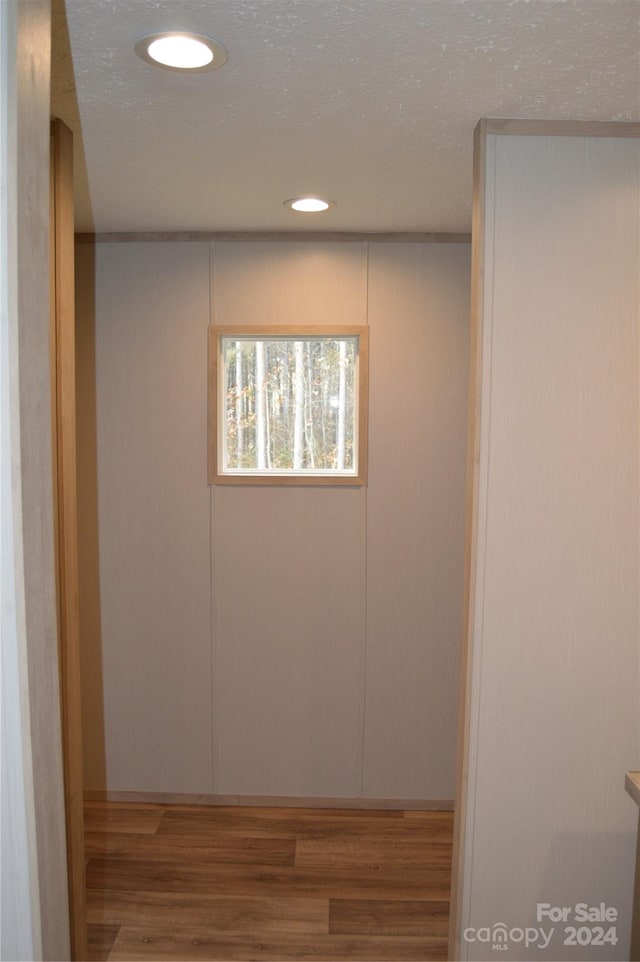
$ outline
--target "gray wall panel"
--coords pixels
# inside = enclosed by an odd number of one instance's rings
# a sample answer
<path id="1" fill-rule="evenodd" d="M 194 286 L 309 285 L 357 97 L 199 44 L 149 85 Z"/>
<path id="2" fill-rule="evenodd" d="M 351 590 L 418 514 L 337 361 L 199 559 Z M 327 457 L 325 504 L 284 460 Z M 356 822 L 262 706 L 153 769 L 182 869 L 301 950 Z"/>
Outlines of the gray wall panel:
<path id="1" fill-rule="evenodd" d="M 453 798 L 455 781 L 458 669 L 462 624 L 465 474 L 468 380 L 469 245 L 387 245 L 370 245 L 369 318 L 372 330 L 371 375 L 370 481 L 367 498 L 367 654 L 364 794 L 375 797 Z"/>
<path id="2" fill-rule="evenodd" d="M 208 493 L 204 439 L 206 431 L 206 341 L 209 316 L 208 245 L 153 244 L 149 245 L 103 245 L 96 248 L 97 468 L 98 487 L 100 588 L 107 786 L 115 790 L 207 792 L 211 790 L 211 673 Z"/>
<path id="3" fill-rule="evenodd" d="M 217 241 L 202 243 L 97 244 L 95 271 L 85 245 L 79 245 L 79 359 L 86 409 L 79 414 L 80 497 L 86 523 L 81 536 L 85 696 L 88 787 L 124 790 L 322 797 L 452 798 L 461 595 L 469 245 Z M 370 488 L 206 487 L 206 336 L 210 296 L 214 323 L 363 324 L 371 325 Z M 97 473 L 92 445 L 91 374 L 94 352 L 97 366 Z M 96 338 L 92 342 L 92 304 L 96 303 Z"/>

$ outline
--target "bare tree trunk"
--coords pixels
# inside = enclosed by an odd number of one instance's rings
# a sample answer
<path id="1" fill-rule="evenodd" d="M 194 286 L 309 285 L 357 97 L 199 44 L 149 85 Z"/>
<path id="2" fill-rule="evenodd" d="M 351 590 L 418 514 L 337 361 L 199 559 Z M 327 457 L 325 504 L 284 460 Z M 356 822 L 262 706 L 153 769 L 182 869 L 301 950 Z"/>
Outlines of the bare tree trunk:
<path id="1" fill-rule="evenodd" d="M 242 363 L 242 352 L 241 350 L 242 342 L 238 341 L 235 344 L 235 411 L 236 433 L 236 466 L 241 468 L 244 452 L 244 433 L 242 412 L 243 402 Z"/>
<path id="2" fill-rule="evenodd" d="M 269 370 L 270 358 L 268 344 L 264 343 L 264 350 L 265 354 L 264 363 L 265 370 L 264 393 L 265 425 L 265 443 L 266 465 L 268 469 L 272 469 L 271 442 L 271 420 L 273 397 L 270 391 L 270 368 Z"/>
<path id="3" fill-rule="evenodd" d="M 283 343 L 282 352 L 281 381 L 281 395 L 283 399 L 283 414 L 287 428 L 287 434 L 289 435 L 291 426 L 290 419 L 290 392 L 289 369 L 289 351 L 288 349 L 289 341 Z"/>
<path id="4" fill-rule="evenodd" d="M 303 432 L 304 410 L 304 347 L 303 342 L 295 341 L 294 346 L 294 357 L 295 361 L 294 376 L 294 436 L 293 469 L 301 469 L 303 462 Z"/>
<path id="5" fill-rule="evenodd" d="M 339 346 L 339 391 L 337 445 L 337 466 L 338 470 L 343 470 L 345 466 L 345 440 L 346 418 L 346 341 L 340 339 Z"/>
<path id="6" fill-rule="evenodd" d="M 322 440 L 322 449 L 321 466 L 324 468 L 331 467 L 328 457 L 327 444 L 327 416 L 329 400 L 329 385 L 326 370 L 326 341 L 324 338 L 321 343 L 321 368 L 323 373 L 322 380 L 321 430 Z"/>
<path id="7" fill-rule="evenodd" d="M 256 388 L 255 392 L 256 400 L 256 467 L 259 469 L 265 469 L 266 465 L 265 450 L 265 383 L 264 343 L 259 340 L 256 343 Z"/>
<path id="8" fill-rule="evenodd" d="M 311 349 L 309 345 L 307 347 L 307 374 L 306 378 L 307 412 L 307 417 L 305 417 L 305 436 L 306 444 L 309 456 L 309 467 L 315 468 L 314 418 L 313 415 L 313 393 L 312 395 L 313 379 Z"/>

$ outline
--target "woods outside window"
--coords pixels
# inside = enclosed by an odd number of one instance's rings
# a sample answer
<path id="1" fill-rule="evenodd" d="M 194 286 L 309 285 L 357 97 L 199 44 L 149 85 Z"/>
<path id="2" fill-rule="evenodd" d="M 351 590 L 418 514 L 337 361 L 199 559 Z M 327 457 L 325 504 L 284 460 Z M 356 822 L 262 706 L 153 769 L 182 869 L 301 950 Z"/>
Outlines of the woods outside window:
<path id="1" fill-rule="evenodd" d="M 298 484 L 365 485 L 367 473 L 368 327 L 292 327 L 239 326 L 209 328 L 209 482 L 237 484 Z"/>

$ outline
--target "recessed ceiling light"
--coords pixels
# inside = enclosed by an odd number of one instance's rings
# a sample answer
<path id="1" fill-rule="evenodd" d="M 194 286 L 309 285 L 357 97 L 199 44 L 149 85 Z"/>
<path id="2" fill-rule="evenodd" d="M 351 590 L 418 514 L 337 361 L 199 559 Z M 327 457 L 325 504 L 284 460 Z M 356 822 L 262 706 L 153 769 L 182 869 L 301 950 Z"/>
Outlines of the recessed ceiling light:
<path id="1" fill-rule="evenodd" d="M 317 197 L 299 197 L 286 200 L 283 205 L 296 211 L 305 212 L 321 212 L 337 206 L 335 202 Z"/>
<path id="2" fill-rule="evenodd" d="M 224 46 L 212 38 L 197 34 L 181 32 L 167 32 L 150 35 L 140 40 L 135 46 L 136 53 L 147 62 L 167 69 L 194 72 L 217 69 L 227 61 L 228 54 Z"/>

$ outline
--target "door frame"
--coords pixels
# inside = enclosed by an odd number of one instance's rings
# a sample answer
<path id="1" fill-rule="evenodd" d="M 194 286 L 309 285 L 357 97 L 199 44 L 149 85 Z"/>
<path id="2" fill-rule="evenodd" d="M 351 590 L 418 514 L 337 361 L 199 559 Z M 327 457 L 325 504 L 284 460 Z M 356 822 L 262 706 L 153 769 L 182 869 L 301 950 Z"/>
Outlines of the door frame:
<path id="1" fill-rule="evenodd" d="M 74 229 L 73 134 L 62 121 L 55 119 L 51 122 L 50 191 L 50 326 L 52 446 L 54 507 L 54 539 L 56 571 L 60 695 L 62 732 L 71 958 L 79 961 L 87 956 L 86 918 L 81 689 L 78 560 L 76 437 Z"/>

